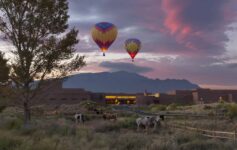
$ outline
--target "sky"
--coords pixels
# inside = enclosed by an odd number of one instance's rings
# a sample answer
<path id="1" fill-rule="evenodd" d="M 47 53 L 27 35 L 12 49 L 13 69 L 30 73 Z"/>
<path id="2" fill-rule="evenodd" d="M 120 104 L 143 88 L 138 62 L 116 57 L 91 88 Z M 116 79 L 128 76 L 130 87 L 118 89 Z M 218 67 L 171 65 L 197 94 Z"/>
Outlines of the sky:
<path id="1" fill-rule="evenodd" d="M 69 0 L 69 13 L 70 17 L 69 22 L 70 27 L 76 27 L 79 31 L 79 37 L 80 41 L 77 47 L 77 52 L 82 55 L 86 55 L 87 66 L 82 69 L 81 72 L 125 71 L 135 72 L 150 78 L 168 79 L 166 78 L 186 79 L 203 87 L 208 88 L 237 89 L 237 0 Z M 90 31 L 94 24 L 104 21 L 110 22 L 116 25 L 118 29 L 118 36 L 116 40 L 104 57 L 97 46 L 91 38 Z M 124 49 L 124 41 L 129 38 L 137 38 L 141 40 L 143 47 L 133 63 Z M 0 48 L 3 48 L 7 45 L 1 44 Z"/>

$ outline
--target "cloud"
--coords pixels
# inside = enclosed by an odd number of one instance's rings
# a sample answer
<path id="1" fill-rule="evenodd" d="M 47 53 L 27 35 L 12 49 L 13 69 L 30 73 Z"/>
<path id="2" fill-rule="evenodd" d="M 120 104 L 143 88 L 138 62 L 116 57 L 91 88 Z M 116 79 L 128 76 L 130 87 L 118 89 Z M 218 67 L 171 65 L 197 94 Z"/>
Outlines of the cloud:
<path id="1" fill-rule="evenodd" d="M 228 64 L 228 67 L 232 69 L 237 69 L 237 63 L 232 63 Z"/>
<path id="2" fill-rule="evenodd" d="M 142 50 L 146 52 L 155 52 L 161 54 L 195 55 L 211 56 L 212 55 L 223 55 L 226 51 L 226 44 L 229 40 L 225 32 L 227 31 L 230 24 L 236 21 L 236 8 L 234 7 L 237 3 L 235 0 L 184 0 L 180 1 L 170 0 L 122 0 L 118 1 L 104 0 L 97 1 L 89 0 L 70 0 L 70 25 L 78 27 L 82 36 L 90 35 L 90 28 L 96 23 L 102 21 L 106 21 L 114 23 L 118 27 L 119 31 L 118 37 L 114 44 L 109 48 L 116 52 L 122 52 L 124 41 L 128 38 L 134 37 L 139 38 L 142 42 L 143 48 Z M 90 37 L 88 44 L 83 41 L 79 43 L 78 49 L 85 52 L 98 50 L 97 46 Z"/>
<path id="3" fill-rule="evenodd" d="M 146 73 L 152 71 L 153 69 L 149 67 L 139 66 L 129 63 L 125 63 L 119 62 L 120 63 L 108 62 L 103 62 L 98 66 L 106 68 L 113 72 L 120 71 L 124 71 L 136 73 Z"/>
<path id="4" fill-rule="evenodd" d="M 70 18 L 69 23 L 70 27 L 75 26 L 79 31 L 79 37 L 80 41 L 77 47 L 78 54 L 86 54 L 89 65 L 82 70 L 85 71 L 117 71 L 121 70 L 130 71 L 141 73 L 154 78 L 185 78 L 190 80 L 199 84 L 208 84 L 217 85 L 223 84 L 227 85 L 236 84 L 236 62 L 237 16 L 237 0 L 69 0 L 69 10 Z M 98 47 L 91 38 L 90 31 L 94 24 L 103 21 L 107 21 L 116 25 L 119 30 L 118 38 L 110 48 L 105 57 L 102 57 L 101 53 Z M 137 60 L 135 64 L 125 63 L 129 61 L 129 57 L 123 47 L 124 41 L 128 38 L 135 38 L 142 40 L 142 48 L 139 54 L 136 58 Z M 5 49 L 5 45 L 1 45 L 0 48 Z M 169 56 L 175 56 L 170 59 Z"/>
<path id="5" fill-rule="evenodd" d="M 182 56 L 182 57 L 173 58 L 168 60 L 162 59 L 158 62 L 148 61 L 141 62 L 145 65 L 152 66 L 157 66 L 153 71 L 149 72 L 148 72 L 144 75 L 154 78 L 158 78 L 165 79 L 169 78 L 186 79 L 195 83 L 197 83 L 201 85 L 211 85 L 232 86 L 236 86 L 237 84 L 236 75 L 237 73 L 237 69 L 234 68 L 235 67 L 237 66 L 236 64 L 231 64 L 227 63 L 223 60 L 218 60 L 218 58 L 214 58 L 210 57 L 208 58 L 192 57 L 194 58 L 186 57 Z M 230 66 L 234 67 L 232 68 Z"/>
<path id="6" fill-rule="evenodd" d="M 169 34 L 175 37 L 176 41 L 180 44 L 185 45 L 186 49 L 191 51 L 195 54 L 212 55 L 220 55 L 226 52 L 225 43 L 229 41 L 229 40 L 225 32 L 230 24 L 236 21 L 236 15 L 232 15 L 237 11 L 229 8 L 231 0 L 224 1 L 222 0 L 207 0 L 203 1 L 199 0 L 184 0 L 180 1 L 168 0 L 162 0 L 162 7 L 166 14 L 165 20 L 164 21 L 164 25 Z"/>

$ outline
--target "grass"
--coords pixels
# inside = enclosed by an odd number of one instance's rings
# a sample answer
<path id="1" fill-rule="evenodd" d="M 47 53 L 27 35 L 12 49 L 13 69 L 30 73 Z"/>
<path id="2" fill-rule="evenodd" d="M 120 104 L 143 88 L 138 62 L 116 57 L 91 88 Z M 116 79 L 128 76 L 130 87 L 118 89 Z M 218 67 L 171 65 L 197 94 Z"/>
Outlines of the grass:
<path id="1" fill-rule="evenodd" d="M 40 117 L 35 117 L 33 122 L 31 128 L 26 129 L 22 127 L 22 120 L 18 110 L 6 108 L 0 115 L 0 150 L 66 150 L 95 150 L 145 150 L 143 149 L 152 150 L 230 150 L 234 150 L 237 146 L 234 142 L 228 141 L 223 141 L 215 139 L 209 139 L 193 133 L 176 130 L 166 127 L 163 122 L 162 126 L 155 132 L 136 131 L 136 127 L 135 120 L 137 116 L 135 115 L 118 114 L 119 117 L 117 121 L 104 121 L 100 116 L 91 118 L 83 125 L 81 124 L 77 125 L 71 120 L 64 116 Z M 199 125 L 203 127 L 214 126 L 210 120 L 203 120 L 189 120 L 189 123 L 193 125 Z M 226 122 L 218 121 L 218 125 L 224 128 L 230 128 Z M 168 120 L 168 122 L 183 122 L 183 119 L 174 119 L 172 120 Z"/>

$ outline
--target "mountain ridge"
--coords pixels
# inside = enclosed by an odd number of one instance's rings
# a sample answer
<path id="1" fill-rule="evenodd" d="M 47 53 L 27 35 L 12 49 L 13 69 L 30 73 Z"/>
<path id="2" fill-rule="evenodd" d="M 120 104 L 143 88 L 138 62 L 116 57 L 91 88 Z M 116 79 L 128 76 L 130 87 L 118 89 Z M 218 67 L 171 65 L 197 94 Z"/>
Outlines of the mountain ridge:
<path id="1" fill-rule="evenodd" d="M 89 73 L 82 73 L 69 76 L 67 78 L 63 83 L 63 88 L 82 88 L 89 91 L 93 92 L 110 93 L 137 93 L 146 91 L 154 93 L 155 92 L 160 92 L 162 93 L 175 90 L 187 90 L 199 88 L 200 87 L 196 84 L 192 83 L 189 81 L 184 79 L 178 80 L 180 79 L 167 79 L 163 80 L 157 79 L 151 79 L 141 75 L 135 73 L 123 71 L 118 71 L 120 72 L 111 72 Z"/>

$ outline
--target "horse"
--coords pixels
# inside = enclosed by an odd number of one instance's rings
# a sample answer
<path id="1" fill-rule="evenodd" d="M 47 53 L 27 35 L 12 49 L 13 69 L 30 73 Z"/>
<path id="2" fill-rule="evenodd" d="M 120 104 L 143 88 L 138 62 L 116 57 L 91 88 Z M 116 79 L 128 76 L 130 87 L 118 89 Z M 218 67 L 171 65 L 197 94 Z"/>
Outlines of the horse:
<path id="1" fill-rule="evenodd" d="M 116 121 L 117 119 L 117 114 L 103 113 L 103 119 L 106 120 L 112 120 Z"/>
<path id="2" fill-rule="evenodd" d="M 84 123 L 85 121 L 85 116 L 84 115 L 80 113 L 76 113 L 74 116 L 74 117 L 76 124 L 80 123 Z"/>
<path id="3" fill-rule="evenodd" d="M 153 129 L 154 131 L 157 127 L 157 125 L 160 125 L 160 121 L 162 118 L 162 120 L 164 119 L 159 116 L 146 116 L 144 117 L 140 117 L 136 119 L 137 129 L 138 132 L 141 126 L 142 128 L 142 126 L 145 127 L 145 128 L 148 132 L 148 128 L 152 127 L 153 125 Z"/>
<path id="4" fill-rule="evenodd" d="M 93 111 L 97 114 L 103 114 L 103 110 L 95 108 Z"/>
<path id="5" fill-rule="evenodd" d="M 104 110 L 93 107 L 88 107 L 88 111 L 91 111 L 97 114 L 103 114 L 103 111 Z"/>
<path id="6" fill-rule="evenodd" d="M 43 113 L 48 116 L 58 115 L 60 113 L 56 110 L 52 111 L 49 111 Z"/>

